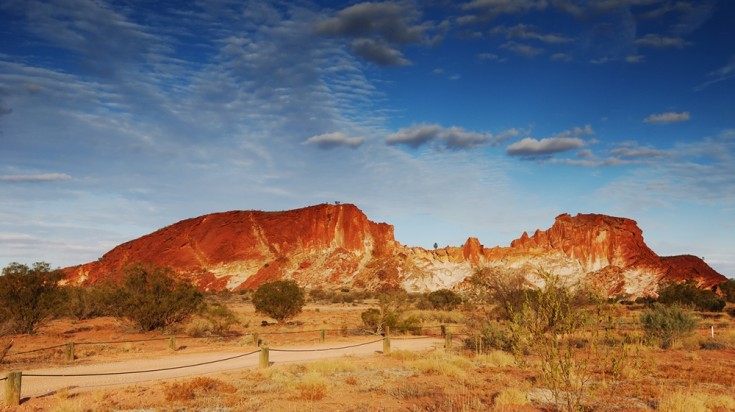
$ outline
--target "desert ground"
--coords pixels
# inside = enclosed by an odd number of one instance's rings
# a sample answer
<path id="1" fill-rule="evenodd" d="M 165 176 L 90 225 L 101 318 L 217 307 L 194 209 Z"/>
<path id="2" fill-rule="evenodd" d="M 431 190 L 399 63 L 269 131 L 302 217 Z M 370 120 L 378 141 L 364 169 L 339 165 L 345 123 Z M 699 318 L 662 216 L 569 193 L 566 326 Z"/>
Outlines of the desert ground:
<path id="1" fill-rule="evenodd" d="M 303 411 L 543 411 L 564 410 L 566 397 L 573 394 L 582 410 L 609 411 L 735 411 L 735 321 L 731 313 L 701 314 L 695 334 L 676 342 L 671 349 L 662 349 L 633 339 L 640 333 L 632 326 L 615 330 L 609 346 L 590 348 L 580 343 L 580 351 L 575 353 L 575 381 L 570 386 L 576 393 L 561 393 L 544 379 L 539 353 L 528 353 L 520 358 L 505 351 L 472 345 L 472 336 L 477 327 L 473 320 L 482 310 L 464 307 L 449 313 L 438 311 L 415 311 L 414 315 L 421 320 L 422 328 L 410 334 L 391 333 L 390 353 L 383 353 L 382 336 L 366 332 L 360 315 L 376 302 L 307 304 L 302 313 L 288 323 L 278 324 L 254 311 L 252 305 L 235 295 L 219 298 L 235 312 L 240 323 L 232 327 L 228 336 L 195 336 L 197 319 L 175 331 L 140 333 L 124 321 L 109 317 L 78 321 L 59 319 L 48 322 L 34 335 L 14 336 L 11 350 L 0 365 L 0 377 L 13 370 L 29 374 L 77 374 L 143 371 L 207 363 L 199 366 L 158 372 L 86 377 L 24 377 L 21 406 L 2 410 L 35 411 Z M 618 318 L 634 320 L 640 307 L 616 305 L 613 309 Z M 270 367 L 260 369 L 257 339 L 270 349 Z M 74 361 L 65 360 L 65 343 L 74 342 Z M 450 345 L 441 335 L 441 323 L 452 336 Z M 169 348 L 171 334 L 176 336 L 175 349 Z"/>

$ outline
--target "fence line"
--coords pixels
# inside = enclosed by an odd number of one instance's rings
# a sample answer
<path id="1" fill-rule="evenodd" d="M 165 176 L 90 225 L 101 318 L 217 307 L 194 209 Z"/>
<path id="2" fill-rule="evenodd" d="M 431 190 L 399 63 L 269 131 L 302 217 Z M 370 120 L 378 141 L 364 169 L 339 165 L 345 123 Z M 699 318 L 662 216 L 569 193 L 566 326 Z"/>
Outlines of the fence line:
<path id="1" fill-rule="evenodd" d="M 375 343 L 380 342 L 383 340 L 382 338 L 377 340 L 368 342 L 340 347 L 332 348 L 308 349 L 285 349 L 269 348 L 269 351 L 274 352 L 321 352 L 325 351 L 345 349 L 352 348 L 369 345 Z"/>

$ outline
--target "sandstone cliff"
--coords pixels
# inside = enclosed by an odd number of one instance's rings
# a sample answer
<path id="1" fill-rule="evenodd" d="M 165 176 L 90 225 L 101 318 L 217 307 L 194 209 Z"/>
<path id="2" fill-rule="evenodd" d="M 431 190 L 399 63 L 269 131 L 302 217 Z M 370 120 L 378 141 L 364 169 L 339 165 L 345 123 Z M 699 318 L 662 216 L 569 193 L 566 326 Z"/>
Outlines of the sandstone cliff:
<path id="1" fill-rule="evenodd" d="M 212 214 L 182 221 L 116 247 L 95 262 L 65 269 L 70 281 L 85 284 L 116 276 L 126 266 L 135 262 L 147 262 L 169 267 L 204 290 L 254 288 L 267 281 L 290 278 L 305 286 L 330 288 L 349 287 L 370 289 L 401 288 L 411 291 L 424 291 L 458 287 L 480 268 L 489 268 L 503 275 L 522 274 L 534 282 L 534 273 L 541 269 L 558 274 L 570 285 L 591 282 L 613 294 L 626 293 L 634 296 L 654 294 L 660 281 L 692 279 L 703 287 L 711 287 L 727 279 L 694 256 L 661 258 L 646 246 L 641 231 L 634 220 L 593 214 L 559 215 L 551 229 L 536 232 L 530 237 L 525 233 L 508 247 L 484 248 L 476 238 L 469 238 L 463 246 L 429 250 L 403 246 L 394 240 L 392 225 L 372 222 L 354 205 L 323 205 L 282 212 L 237 211 Z"/>

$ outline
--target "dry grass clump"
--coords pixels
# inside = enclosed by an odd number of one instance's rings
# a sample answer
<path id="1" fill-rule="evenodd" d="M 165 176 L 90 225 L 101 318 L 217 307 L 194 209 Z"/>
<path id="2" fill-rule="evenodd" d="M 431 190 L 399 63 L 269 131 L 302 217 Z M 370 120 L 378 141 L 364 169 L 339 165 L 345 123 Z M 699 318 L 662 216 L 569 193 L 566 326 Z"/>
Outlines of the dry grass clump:
<path id="1" fill-rule="evenodd" d="M 490 367 L 495 368 L 502 368 L 511 367 L 516 364 L 516 360 L 514 356 L 506 352 L 498 350 L 494 350 L 485 354 L 479 355 L 475 357 L 475 362 L 482 366 Z"/>
<path id="2" fill-rule="evenodd" d="M 408 362 L 408 367 L 422 373 L 453 377 L 462 379 L 467 376 L 467 371 L 474 368 L 473 363 L 464 357 L 447 353 L 441 351 L 437 351 L 428 357 Z"/>
<path id="3" fill-rule="evenodd" d="M 185 401 L 195 399 L 198 395 L 202 395 L 224 393 L 232 393 L 236 392 L 236 387 L 222 381 L 206 377 L 198 377 L 187 381 L 168 384 L 165 384 L 163 389 L 166 401 Z"/>
<path id="4" fill-rule="evenodd" d="M 352 372 L 357 370 L 357 366 L 355 364 L 344 358 L 339 358 L 335 359 L 327 359 L 313 362 L 306 364 L 306 371 L 316 373 L 323 375 L 332 375 L 343 372 Z"/>
<path id="5" fill-rule="evenodd" d="M 303 377 L 296 385 L 296 389 L 298 392 L 298 398 L 303 400 L 314 401 L 323 399 L 327 392 L 329 382 L 327 379 L 318 373 L 310 372 L 303 376 Z"/>
<path id="6" fill-rule="evenodd" d="M 519 389 L 510 387 L 503 389 L 495 396 L 494 400 L 494 404 L 497 410 L 502 411 L 506 407 L 519 406 L 526 405 L 530 404 L 527 393 Z"/>
<path id="7" fill-rule="evenodd" d="M 427 310 L 414 310 L 405 312 L 407 317 L 413 317 L 424 323 L 431 323 L 438 324 L 440 323 L 457 324 L 465 322 L 465 315 L 458 311 Z"/>
<path id="8" fill-rule="evenodd" d="M 412 351 L 404 350 L 393 350 L 386 356 L 390 358 L 401 361 L 412 361 L 420 358 L 421 354 Z"/>
<path id="9" fill-rule="evenodd" d="M 699 393 L 677 391 L 671 393 L 665 394 L 661 399 L 658 406 L 658 410 L 664 412 L 699 412 L 722 411 L 731 411 L 735 410 L 735 398 L 728 395 L 718 395 Z"/>

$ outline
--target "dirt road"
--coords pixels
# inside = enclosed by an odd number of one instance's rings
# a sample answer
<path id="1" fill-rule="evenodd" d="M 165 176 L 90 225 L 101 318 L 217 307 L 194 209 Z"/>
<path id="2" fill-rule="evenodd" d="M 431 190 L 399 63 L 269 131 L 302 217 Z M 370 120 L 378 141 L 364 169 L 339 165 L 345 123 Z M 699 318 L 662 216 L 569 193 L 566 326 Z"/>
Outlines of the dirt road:
<path id="1" fill-rule="evenodd" d="M 129 385 L 137 383 L 203 375 L 258 366 L 259 360 L 259 352 L 248 354 L 255 349 L 251 347 L 240 352 L 222 351 L 208 353 L 186 354 L 181 352 L 160 358 L 131 360 L 109 363 L 52 368 L 23 370 L 21 398 L 36 397 L 48 394 L 63 388 L 69 388 L 70 392 L 75 392 L 94 388 Z M 317 345 L 271 348 L 269 357 L 272 365 L 287 363 L 295 363 L 346 356 L 367 356 L 382 352 L 384 344 L 373 337 L 350 343 L 329 343 Z M 443 346 L 445 340 L 433 338 L 411 338 L 407 339 L 393 338 L 391 342 L 391 350 L 412 350 L 417 351 Z M 35 375 L 55 375 L 53 376 L 33 376 Z"/>

